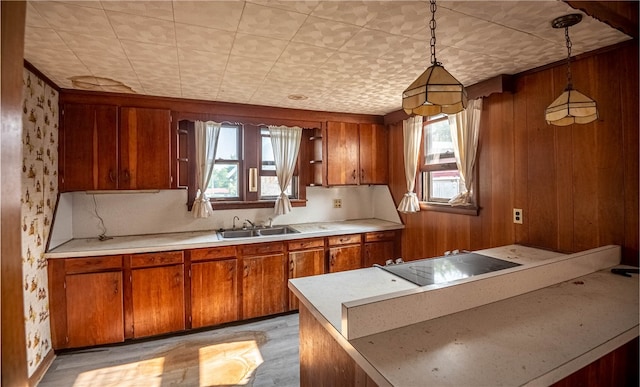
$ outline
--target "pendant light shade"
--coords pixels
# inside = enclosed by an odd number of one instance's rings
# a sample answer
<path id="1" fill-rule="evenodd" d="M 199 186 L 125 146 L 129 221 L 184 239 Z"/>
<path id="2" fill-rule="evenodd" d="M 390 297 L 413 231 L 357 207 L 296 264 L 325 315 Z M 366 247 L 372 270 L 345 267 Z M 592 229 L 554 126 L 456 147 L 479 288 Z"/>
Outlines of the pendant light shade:
<path id="1" fill-rule="evenodd" d="M 573 89 L 570 64 L 571 60 L 571 49 L 572 45 L 569 37 L 568 28 L 580 22 L 582 18 L 582 14 L 571 14 L 555 18 L 551 23 L 553 28 L 564 28 L 567 51 L 567 86 L 562 94 L 547 107 L 545 111 L 545 118 L 548 124 L 559 126 L 565 126 L 573 124 L 585 124 L 595 121 L 598 117 L 596 102 L 587 96 L 578 91 Z"/>
<path id="2" fill-rule="evenodd" d="M 423 116 L 434 116 L 442 113 L 449 114 L 455 114 L 465 109 L 467 102 L 466 92 L 462 84 L 456 79 L 437 61 L 435 50 L 436 39 L 435 32 L 436 26 L 435 17 L 436 7 L 435 0 L 430 0 L 431 19 L 429 25 L 431 33 L 430 47 L 431 57 L 431 65 L 403 92 L 402 99 L 403 97 L 402 105 L 405 112 L 410 115 L 413 114 Z"/>
<path id="3" fill-rule="evenodd" d="M 545 118 L 548 124 L 552 124 L 558 126 L 565 126 L 573 124 L 584 124 L 592 122 L 598 118 L 598 113 L 595 101 L 578 91 L 573 89 L 567 89 L 554 101 L 548 106 L 545 112 Z"/>
<path id="4" fill-rule="evenodd" d="M 422 73 L 403 93 L 403 108 L 407 114 L 415 114 L 423 116 L 433 116 L 441 113 L 450 114 L 454 114 L 463 110 L 467 104 L 467 99 L 466 92 L 462 84 L 455 79 L 446 69 L 439 64 L 433 64 Z"/>

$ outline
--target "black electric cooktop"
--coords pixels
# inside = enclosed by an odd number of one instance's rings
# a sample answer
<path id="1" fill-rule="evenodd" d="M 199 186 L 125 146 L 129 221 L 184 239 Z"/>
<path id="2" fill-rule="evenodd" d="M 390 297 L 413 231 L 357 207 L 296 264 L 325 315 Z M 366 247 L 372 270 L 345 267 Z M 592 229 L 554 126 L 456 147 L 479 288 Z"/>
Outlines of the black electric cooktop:
<path id="1" fill-rule="evenodd" d="M 382 269 L 420 286 L 443 283 L 477 275 L 519 266 L 519 264 L 503 260 L 474 253 L 463 253 L 436 258 L 411 261 L 399 264 L 395 264 L 383 266 L 376 265 Z"/>

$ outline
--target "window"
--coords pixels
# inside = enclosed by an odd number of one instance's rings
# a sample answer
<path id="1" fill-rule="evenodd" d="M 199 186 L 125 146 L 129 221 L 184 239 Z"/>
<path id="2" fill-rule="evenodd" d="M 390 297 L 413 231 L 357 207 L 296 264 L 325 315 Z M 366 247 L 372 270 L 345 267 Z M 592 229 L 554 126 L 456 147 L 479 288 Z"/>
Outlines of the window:
<path id="1" fill-rule="evenodd" d="M 224 122 L 220 131 L 213 174 L 207 192 L 214 209 L 253 208 L 264 208 L 273 206 L 280 190 L 276 174 L 275 163 L 268 127 L 249 124 Z M 178 186 L 188 188 L 188 207 L 191 208 L 196 195 L 195 165 L 189 161 L 195 159 L 194 120 L 178 120 Z M 287 188 L 286 192 L 294 206 L 306 205 L 304 187 L 299 187 L 298 166 L 291 183 Z M 215 118 L 205 118 L 205 120 L 223 121 Z M 250 187 L 257 185 L 255 190 Z"/>
<path id="2" fill-rule="evenodd" d="M 240 173 L 241 135 L 241 127 L 238 125 L 223 125 L 220 130 L 216 152 L 216 159 L 213 174 L 206 192 L 209 197 L 213 199 L 239 199 L 240 185 Z"/>
<path id="3" fill-rule="evenodd" d="M 264 200 L 275 200 L 280 194 L 280 188 L 276 174 L 275 160 L 268 128 L 264 127 L 260 129 L 261 143 L 260 185 L 260 198 Z M 293 188 L 298 186 L 297 181 L 298 176 L 295 173 L 291 183 L 284 192 L 292 199 L 296 198 L 296 192 Z"/>
<path id="4" fill-rule="evenodd" d="M 454 153 L 454 146 L 451 135 L 448 117 L 443 114 L 432 117 L 425 121 L 423 128 L 423 150 L 421 155 L 420 194 L 423 205 L 427 209 L 455 212 L 469 213 L 470 206 L 460 207 L 453 207 L 448 204 L 450 199 L 465 191 L 464 183 L 460 176 L 457 166 Z M 471 210 L 477 213 L 475 209 Z"/>

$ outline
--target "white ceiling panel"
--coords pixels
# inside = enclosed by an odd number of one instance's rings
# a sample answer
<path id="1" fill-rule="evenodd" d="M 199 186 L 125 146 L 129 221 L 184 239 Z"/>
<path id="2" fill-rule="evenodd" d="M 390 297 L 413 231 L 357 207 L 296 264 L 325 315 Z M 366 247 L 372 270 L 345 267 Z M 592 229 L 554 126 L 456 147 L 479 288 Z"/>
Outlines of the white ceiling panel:
<path id="1" fill-rule="evenodd" d="M 78 76 L 100 76 L 119 81 L 132 88 L 134 93 L 318 110 L 373 114 L 384 114 L 400 109 L 402 91 L 430 65 L 429 3 L 423 0 L 380 1 L 296 0 L 203 1 L 28 1 L 25 58 L 60 87 L 73 88 L 70 78 Z M 564 31 L 550 28 L 552 18 L 569 13 L 582 13 L 557 0 L 519 1 L 461 1 L 439 0 L 436 15 L 437 58 L 455 76 L 467 86 L 501 74 L 513 74 L 564 59 L 566 55 Z M 589 16 L 583 15 L 583 21 L 570 29 L 574 55 L 622 42 L 631 38 Z M 291 94 L 307 96 L 301 100 L 288 99 Z"/>

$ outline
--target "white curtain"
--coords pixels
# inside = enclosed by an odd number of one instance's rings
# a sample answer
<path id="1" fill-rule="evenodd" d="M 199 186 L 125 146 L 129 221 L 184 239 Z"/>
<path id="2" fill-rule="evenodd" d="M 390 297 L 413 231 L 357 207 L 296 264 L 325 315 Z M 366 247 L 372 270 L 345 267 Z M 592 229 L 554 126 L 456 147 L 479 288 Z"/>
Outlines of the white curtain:
<path id="1" fill-rule="evenodd" d="M 473 195 L 473 186 L 475 177 L 474 173 L 478 144 L 479 130 L 482 107 L 482 99 L 480 98 L 475 100 L 469 101 L 466 109 L 454 115 L 449 115 L 449 121 L 456 162 L 461 178 L 464 182 L 465 190 L 448 201 L 450 205 L 455 206 L 467 205 L 471 203 L 471 199 Z"/>
<path id="2" fill-rule="evenodd" d="M 404 195 L 398 207 L 398 211 L 405 213 L 420 212 L 419 201 L 414 190 L 416 173 L 422 136 L 423 116 L 413 116 L 403 121 L 404 157 L 405 174 L 407 191 Z"/>
<path id="3" fill-rule="evenodd" d="M 211 121 L 204 122 L 202 121 L 195 121 L 196 164 L 196 172 L 197 192 L 195 201 L 192 209 L 193 217 L 198 218 L 206 218 L 213 214 L 213 209 L 206 193 L 206 190 L 210 182 L 214 167 L 217 147 L 221 124 Z"/>
<path id="4" fill-rule="evenodd" d="M 268 126 L 273 151 L 276 170 L 276 174 L 281 192 L 275 203 L 274 212 L 277 215 L 282 215 L 292 211 L 291 203 L 285 191 L 287 187 L 291 182 L 295 168 L 299 150 L 303 130 L 299 127 L 273 126 Z"/>

